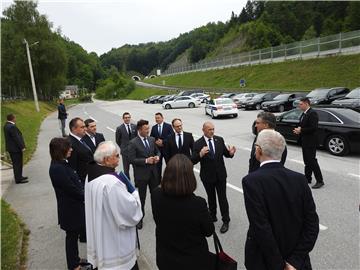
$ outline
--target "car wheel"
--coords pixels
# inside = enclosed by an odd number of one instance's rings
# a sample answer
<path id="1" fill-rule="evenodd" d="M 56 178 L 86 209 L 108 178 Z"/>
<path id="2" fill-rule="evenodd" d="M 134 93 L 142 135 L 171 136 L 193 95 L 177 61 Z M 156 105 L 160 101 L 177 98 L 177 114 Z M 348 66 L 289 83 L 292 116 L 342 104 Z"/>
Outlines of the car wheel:
<path id="1" fill-rule="evenodd" d="M 238 117 L 238 114 L 233 114 L 234 119 L 235 118 Z"/>
<path id="2" fill-rule="evenodd" d="M 195 104 L 191 102 L 192 103 L 189 103 L 188 107 L 190 108 L 194 108 L 195 106 Z"/>
<path id="3" fill-rule="evenodd" d="M 256 104 L 256 108 L 255 106 L 256 110 L 260 110 L 261 108 L 261 104 Z"/>
<path id="4" fill-rule="evenodd" d="M 332 135 L 328 137 L 326 141 L 326 147 L 329 152 L 334 155 L 339 156 L 343 156 L 349 153 L 349 145 L 347 141 L 343 136 L 339 135 Z"/>
<path id="5" fill-rule="evenodd" d="M 216 118 L 213 112 L 214 111 L 211 111 L 211 115 L 212 119 L 215 119 Z"/>
<path id="6" fill-rule="evenodd" d="M 284 112 L 285 108 L 284 109 L 284 105 L 280 105 L 279 108 L 279 112 Z"/>
<path id="7" fill-rule="evenodd" d="M 170 104 L 166 104 L 165 107 L 165 109 L 171 109 L 171 105 Z"/>

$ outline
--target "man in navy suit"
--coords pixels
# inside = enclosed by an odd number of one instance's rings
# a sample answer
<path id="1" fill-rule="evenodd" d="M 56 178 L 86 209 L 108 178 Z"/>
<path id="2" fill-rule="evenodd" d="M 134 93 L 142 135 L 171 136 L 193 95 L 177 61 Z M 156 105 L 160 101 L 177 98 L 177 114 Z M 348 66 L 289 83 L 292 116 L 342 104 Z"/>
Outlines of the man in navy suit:
<path id="1" fill-rule="evenodd" d="M 91 119 L 87 119 L 83 122 L 85 123 L 86 131 L 86 135 L 82 138 L 85 142 L 91 149 L 94 154 L 95 152 L 95 151 L 100 143 L 104 141 L 105 141 L 105 139 L 102 133 L 97 133 L 97 126 L 95 120 Z"/>
<path id="2" fill-rule="evenodd" d="M 305 166 L 305 176 L 310 184 L 312 180 L 312 174 L 313 172 L 316 180 L 316 184 L 311 188 L 316 189 L 321 188 L 324 184 L 323 177 L 318 163 L 316 157 L 316 150 L 318 143 L 317 139 L 318 121 L 318 116 L 316 112 L 310 106 L 310 100 L 307 98 L 302 98 L 299 103 L 299 107 L 303 112 L 303 113 L 300 119 L 300 126 L 294 129 L 293 132 L 299 136 L 299 142 L 302 147 L 303 159 Z"/>
<path id="3" fill-rule="evenodd" d="M 164 147 L 169 136 L 174 133 L 172 128 L 171 125 L 165 122 L 162 113 L 158 112 L 155 115 L 155 120 L 156 124 L 152 127 L 150 136 L 155 138 L 155 143 L 161 153 L 160 160 L 157 164 L 158 172 L 158 174 L 161 180 L 162 170 L 162 160 L 164 156 Z"/>
<path id="4" fill-rule="evenodd" d="M 260 168 L 244 177 L 242 181 L 246 210 L 249 221 L 249 227 L 245 247 L 245 265 L 247 270 L 311 270 L 311 266 L 309 254 L 315 244 L 319 231 L 319 221 L 314 201 L 306 179 L 302 174 L 286 169 L 280 161 L 286 144 L 282 135 L 274 130 L 266 129 L 259 133 L 256 143 L 256 157 L 260 163 Z"/>

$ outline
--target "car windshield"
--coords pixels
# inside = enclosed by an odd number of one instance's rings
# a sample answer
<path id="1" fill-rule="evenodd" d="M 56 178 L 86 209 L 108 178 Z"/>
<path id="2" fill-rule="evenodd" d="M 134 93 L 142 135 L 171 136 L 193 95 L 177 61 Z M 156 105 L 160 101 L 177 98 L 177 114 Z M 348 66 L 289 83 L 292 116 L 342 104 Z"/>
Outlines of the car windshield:
<path id="1" fill-rule="evenodd" d="M 313 97 L 326 97 L 327 93 L 328 95 L 329 89 L 316 89 L 312 91 L 306 96 L 310 98 Z"/>
<path id="2" fill-rule="evenodd" d="M 232 103 L 234 102 L 230 99 L 224 99 L 220 100 L 217 100 L 215 101 L 216 105 L 233 104 Z"/>
<path id="3" fill-rule="evenodd" d="M 262 98 L 265 94 L 258 94 L 253 97 L 254 100 Z"/>
<path id="4" fill-rule="evenodd" d="M 346 98 L 359 99 L 360 99 L 360 88 L 357 88 L 353 90 L 348 94 L 347 93 Z"/>
<path id="5" fill-rule="evenodd" d="M 290 95 L 291 94 L 281 94 L 277 96 L 273 99 L 276 100 L 288 100 L 288 99 Z"/>

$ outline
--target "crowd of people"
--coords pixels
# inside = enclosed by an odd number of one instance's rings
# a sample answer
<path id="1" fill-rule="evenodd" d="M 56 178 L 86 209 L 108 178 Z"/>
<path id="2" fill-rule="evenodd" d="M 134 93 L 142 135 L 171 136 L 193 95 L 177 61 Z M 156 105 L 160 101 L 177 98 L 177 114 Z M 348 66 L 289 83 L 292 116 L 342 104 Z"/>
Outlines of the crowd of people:
<path id="1" fill-rule="evenodd" d="M 203 136 L 195 141 L 191 133 L 183 131 L 183 124 L 180 118 L 174 118 L 170 124 L 166 123 L 161 113 L 155 113 L 155 123 L 151 128 L 149 121 L 141 119 L 134 124 L 128 111 L 122 114 L 123 123 L 116 129 L 115 143 L 104 138 L 103 134 L 97 132 L 96 123 L 93 119 L 83 120 L 77 116 L 69 121 L 69 136 L 52 139 L 49 146 L 51 159 L 49 174 L 56 194 L 59 226 L 66 232 L 66 252 L 67 268 L 79 270 L 83 264 L 91 264 L 94 269 L 114 269 L 122 270 L 139 269 L 136 259 L 136 250 L 139 245 L 138 231 L 144 227 L 146 192 L 150 190 L 152 215 L 156 225 L 156 263 L 160 270 L 194 269 L 199 270 L 215 269 L 209 254 L 209 249 L 206 238 L 215 233 L 214 222 L 217 222 L 217 202 L 220 210 L 222 222 L 220 233 L 225 233 L 229 230 L 230 222 L 229 204 L 226 193 L 227 173 L 224 158 L 233 158 L 237 149 L 233 146 L 227 146 L 222 137 L 215 135 L 215 125 L 209 121 L 202 124 Z M 313 171 L 317 181 L 313 188 L 321 188 L 324 184 L 316 158 L 316 142 L 317 115 L 310 107 L 309 99 L 305 98 L 300 101 L 300 107 L 304 112 L 299 127 L 292 131 L 299 135 L 304 157 L 305 175 L 285 168 L 287 149 L 283 136 L 275 130 L 276 120 L 274 114 L 263 112 L 258 115 L 256 121 L 257 135 L 253 143 L 249 161 L 249 172 L 242 181 L 246 211 L 249 223 L 245 246 L 245 265 L 247 269 L 259 270 L 264 269 L 278 270 L 311 269 L 309 253 L 314 247 L 319 231 L 319 221 L 309 185 Z M 196 163 L 200 163 L 200 179 L 206 192 L 207 200 L 194 194 L 197 184 L 193 169 Z M 87 260 L 81 259 L 79 255 L 78 241 L 87 243 Z M 14 116 L 9 115 L 6 127 L 14 124 Z M 116 171 L 122 158 L 123 171 Z M 15 180 L 21 179 L 22 175 L 16 170 Z M 18 151 L 23 151 L 25 144 L 19 140 L 21 144 Z M 59 108 L 60 127 L 65 133 L 60 116 Z M 132 165 L 134 175 L 129 174 Z"/>

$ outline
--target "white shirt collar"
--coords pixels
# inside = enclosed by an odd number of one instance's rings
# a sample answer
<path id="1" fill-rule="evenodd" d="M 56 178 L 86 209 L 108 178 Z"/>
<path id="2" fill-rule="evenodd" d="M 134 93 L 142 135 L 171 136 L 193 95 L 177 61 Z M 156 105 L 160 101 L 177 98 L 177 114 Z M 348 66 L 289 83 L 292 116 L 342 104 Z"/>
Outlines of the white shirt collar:
<path id="1" fill-rule="evenodd" d="M 311 107 L 309 107 L 305 112 L 304 110 L 304 114 L 306 114 Z"/>
<path id="2" fill-rule="evenodd" d="M 271 163 L 278 163 L 281 161 L 279 160 L 265 160 L 267 161 L 263 161 L 260 165 L 260 167 L 266 164 Z"/>
<path id="3" fill-rule="evenodd" d="M 8 122 L 15 125 L 15 122 L 10 121 L 6 121 Z"/>
<path id="4" fill-rule="evenodd" d="M 71 132 L 69 132 L 70 134 L 71 135 L 77 139 L 79 141 L 81 141 L 82 138 L 76 135 Z"/>
<path id="5" fill-rule="evenodd" d="M 142 137 L 138 132 L 138 135 L 141 139 L 143 142 L 145 138 L 148 139 L 148 137 Z"/>
<path id="6" fill-rule="evenodd" d="M 90 138 L 94 138 L 95 136 L 96 135 L 92 135 L 87 132 L 86 133 Z"/>
<path id="7" fill-rule="evenodd" d="M 164 122 L 160 123 L 162 124 L 157 124 L 156 122 L 157 127 L 160 125 L 162 129 Z"/>

